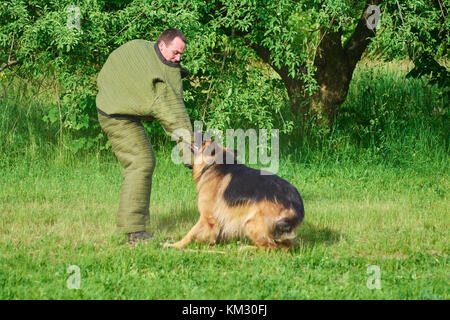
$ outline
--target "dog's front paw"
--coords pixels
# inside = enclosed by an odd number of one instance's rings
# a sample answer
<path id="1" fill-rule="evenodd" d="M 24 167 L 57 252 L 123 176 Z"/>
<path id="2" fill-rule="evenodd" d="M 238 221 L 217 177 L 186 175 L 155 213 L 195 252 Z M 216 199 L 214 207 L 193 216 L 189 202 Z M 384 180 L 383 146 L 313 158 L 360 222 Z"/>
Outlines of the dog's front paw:
<path id="1" fill-rule="evenodd" d="M 243 245 L 239 247 L 238 251 L 254 250 L 257 250 L 258 248 L 257 246 L 253 245 Z"/>
<path id="2" fill-rule="evenodd" d="M 164 248 L 182 248 L 182 246 L 179 242 L 175 243 L 172 243 L 166 242 L 162 244 Z"/>
<path id="3" fill-rule="evenodd" d="M 161 244 L 164 248 L 173 247 L 173 243 L 165 242 L 166 243 L 161 243 Z"/>

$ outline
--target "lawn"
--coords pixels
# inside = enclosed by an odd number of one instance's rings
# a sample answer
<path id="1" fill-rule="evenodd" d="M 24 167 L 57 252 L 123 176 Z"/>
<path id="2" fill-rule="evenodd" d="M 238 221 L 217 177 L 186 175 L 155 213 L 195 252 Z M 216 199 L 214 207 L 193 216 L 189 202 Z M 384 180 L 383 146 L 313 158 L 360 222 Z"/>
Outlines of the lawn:
<path id="1" fill-rule="evenodd" d="M 289 251 L 259 251 L 246 248 L 250 243 L 243 238 L 211 247 L 195 243 L 183 250 L 162 248 L 161 242 L 179 240 L 197 221 L 195 186 L 188 169 L 171 163 L 168 151 L 158 151 L 152 191 L 150 231 L 154 233 L 154 239 L 147 244 L 128 245 L 124 236 L 118 233 L 115 226 L 121 180 L 119 162 L 111 155 L 64 159 L 59 157 L 21 157 L 0 169 L 0 299 L 289 299 L 449 299 L 449 246 L 450 202 L 448 196 L 450 184 L 448 161 L 425 163 L 421 166 L 405 167 L 347 162 L 308 164 L 281 155 L 279 175 L 296 185 L 303 198 L 306 212 L 305 219 L 297 231 L 298 244 Z"/>
<path id="2" fill-rule="evenodd" d="M 280 139 L 280 160 L 278 174 L 296 186 L 305 201 L 305 220 L 297 230 L 297 245 L 289 251 L 259 251 L 250 249 L 247 239 L 237 239 L 210 247 L 195 242 L 183 250 L 163 248 L 160 243 L 180 240 L 197 220 L 196 190 L 188 169 L 171 161 L 170 153 L 173 143 L 150 136 L 155 147 L 157 163 L 153 178 L 149 229 L 155 238 L 147 244 L 128 245 L 125 236 L 115 229 L 121 182 L 121 167 L 110 149 L 104 150 L 106 140 L 93 140 L 99 133 L 99 128 L 92 127 L 86 136 L 63 131 L 58 122 L 45 122 L 47 101 L 36 99 L 32 104 L 15 90 L 0 102 L 3 112 L 0 120 L 0 299 L 331 299 L 450 299 L 450 274 L 449 269 L 450 185 L 448 103 L 443 92 L 423 81 L 405 78 L 405 71 L 397 64 L 360 66 L 355 74 L 346 102 L 342 106 L 331 134 L 317 134 L 311 126 L 306 136 L 295 134 Z M 78 152 L 70 147 L 80 136 L 96 143 Z"/>

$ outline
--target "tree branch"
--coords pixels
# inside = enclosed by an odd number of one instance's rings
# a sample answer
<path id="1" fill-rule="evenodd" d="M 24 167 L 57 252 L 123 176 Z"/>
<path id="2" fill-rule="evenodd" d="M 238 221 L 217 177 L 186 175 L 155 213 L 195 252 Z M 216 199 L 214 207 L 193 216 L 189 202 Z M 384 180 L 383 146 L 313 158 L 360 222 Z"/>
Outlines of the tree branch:
<path id="1" fill-rule="evenodd" d="M 0 67 L 0 72 L 1 72 L 6 69 L 14 65 L 19 63 L 19 62 L 15 60 L 11 60 L 11 56 L 13 55 L 13 50 L 15 38 L 14 32 L 13 35 L 12 41 L 8 58 L 8 61 Z"/>
<path id="2" fill-rule="evenodd" d="M 351 37 L 348 41 L 344 47 L 345 52 L 348 58 L 349 66 L 355 66 L 360 59 L 370 42 L 370 38 L 374 37 L 376 35 L 375 30 L 372 30 L 367 27 L 367 19 L 369 15 L 367 11 L 368 7 L 373 4 L 375 5 L 380 2 L 377 0 L 368 0 L 366 3 L 365 8 L 355 29 Z"/>
<path id="3" fill-rule="evenodd" d="M 12 61 L 8 61 L 10 62 L 6 63 L 0 67 L 0 72 L 4 71 L 3 70 L 8 68 L 14 65 L 19 63 L 19 61 L 14 60 Z"/>

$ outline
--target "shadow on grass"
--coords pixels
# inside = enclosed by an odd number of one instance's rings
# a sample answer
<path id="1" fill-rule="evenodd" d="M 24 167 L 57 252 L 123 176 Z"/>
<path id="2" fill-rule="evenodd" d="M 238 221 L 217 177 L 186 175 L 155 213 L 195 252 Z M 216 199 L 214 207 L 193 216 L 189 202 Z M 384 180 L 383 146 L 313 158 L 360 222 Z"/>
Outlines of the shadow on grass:
<path id="1" fill-rule="evenodd" d="M 164 214 L 152 217 L 151 221 L 151 225 L 153 225 L 153 228 L 159 232 L 171 233 L 177 230 L 181 226 L 188 231 L 198 221 L 199 215 L 197 208 L 194 206 L 189 206 L 181 209 L 177 209 L 170 212 L 165 212 Z"/>
<path id="2" fill-rule="evenodd" d="M 338 242 L 342 239 L 343 235 L 336 231 L 327 227 L 319 227 L 312 224 L 308 222 L 304 222 L 298 227 L 297 238 L 300 242 L 299 247 L 311 247 L 319 244 L 323 244 L 327 246 L 333 245 Z"/>
<path id="3" fill-rule="evenodd" d="M 317 226 L 309 222 L 303 222 L 298 228 L 296 240 L 291 248 L 295 252 L 301 248 L 310 248 L 319 245 L 331 246 L 340 241 L 344 236 L 340 233 L 328 227 L 323 227 Z M 180 230 L 181 226 L 183 235 L 198 221 L 199 216 L 197 208 L 194 205 L 183 209 L 175 210 L 172 213 L 168 212 L 152 220 L 154 228 L 159 232 L 171 234 L 175 233 Z M 227 241 L 219 239 L 216 245 L 222 246 L 226 245 L 237 246 L 251 246 L 253 245 L 252 241 L 244 237 L 245 238 L 234 238 Z"/>

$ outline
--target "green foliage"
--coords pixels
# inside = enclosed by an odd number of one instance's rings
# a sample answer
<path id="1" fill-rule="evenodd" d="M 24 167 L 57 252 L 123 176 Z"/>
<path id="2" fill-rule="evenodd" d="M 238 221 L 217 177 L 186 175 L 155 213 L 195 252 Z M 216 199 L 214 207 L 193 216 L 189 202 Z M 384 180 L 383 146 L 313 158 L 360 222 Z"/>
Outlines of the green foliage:
<path id="1" fill-rule="evenodd" d="M 95 108 L 96 76 L 110 53 L 120 45 L 137 38 L 153 40 L 167 27 L 177 27 L 185 32 L 188 42 L 183 63 L 192 74 L 184 83 L 186 104 L 192 120 L 204 120 L 209 127 L 224 128 L 277 128 L 287 134 L 299 126 L 290 112 L 286 90 L 277 75 L 257 59 L 253 47 L 256 43 L 269 50 L 274 66 L 286 65 L 290 76 L 301 80 L 306 93 L 313 94 L 317 89 L 315 77 L 314 59 L 318 45 L 321 40 L 320 30 L 336 31 L 341 28 L 343 44 L 349 39 L 361 15 L 366 1 L 318 1 L 265 0 L 227 1 L 191 1 L 185 0 L 174 2 L 155 0 L 114 1 L 88 0 L 74 2 L 70 0 L 53 1 L 49 0 L 9 0 L 0 2 L 0 66 L 12 61 L 19 62 L 0 73 L 5 96 L 11 83 L 24 87 L 35 86 L 36 90 L 23 89 L 36 99 L 42 99 L 42 119 L 46 124 L 55 126 L 74 141 L 63 144 L 75 151 L 94 145 L 100 140 Z M 447 15 L 448 1 L 433 1 L 417 0 L 401 1 L 399 9 L 395 0 L 380 4 L 382 15 L 378 35 L 371 48 L 373 53 L 382 53 L 384 59 L 395 59 L 409 53 L 419 70 L 410 74 L 419 76 L 429 73 L 431 63 L 421 63 L 426 54 L 435 60 L 447 58 L 449 20 Z M 68 21 L 73 21 L 73 13 L 67 9 L 74 4 L 80 8 L 80 29 L 68 27 Z M 155 139 L 161 139 L 164 135 L 160 125 L 153 123 L 145 125 Z M 432 71 L 432 79 L 436 74 L 448 80 L 448 72 L 440 72 Z"/>
<path id="2" fill-rule="evenodd" d="M 444 62 L 448 59 L 450 34 L 450 19 L 448 13 L 450 6 L 449 0 L 415 0 L 403 1 L 391 0 L 384 3 L 379 33 L 374 41 L 370 44 L 370 50 L 375 53 L 379 53 L 382 58 L 388 61 L 408 57 L 414 62 L 415 67 L 408 75 L 417 78 L 427 75 L 430 76 L 432 84 L 436 83 L 445 88 L 450 87 L 450 73 L 447 68 L 440 65 L 437 61 Z"/>
<path id="3" fill-rule="evenodd" d="M 298 139 L 299 134 L 289 113 L 277 108 L 282 107 L 286 96 L 280 81 L 270 69 L 266 67 L 266 80 L 275 91 L 266 91 L 268 84 L 258 86 L 253 77 L 257 74 L 256 65 L 250 65 L 240 71 L 236 70 L 236 79 L 223 79 L 223 83 L 218 81 L 213 87 L 209 105 L 216 109 L 206 108 L 204 129 L 212 127 L 223 130 L 230 128 L 241 128 L 245 130 L 256 126 L 267 129 L 278 128 L 285 128 L 285 132 L 280 132 L 280 155 L 295 155 L 298 162 L 305 163 L 322 163 L 346 161 L 392 165 L 406 167 L 413 163 L 426 163 L 432 158 L 444 159 L 448 158 L 450 136 L 448 128 L 449 112 L 448 100 L 444 100 L 443 90 L 436 85 L 432 86 L 424 79 L 406 79 L 405 75 L 412 65 L 389 64 L 366 61 L 355 72 L 346 102 L 342 106 L 333 128 L 327 135 L 323 134 L 313 121 L 307 125 L 308 131 L 301 135 L 302 139 Z M 55 152 L 63 155 L 77 151 L 81 157 L 87 147 L 90 153 L 102 154 L 104 149 L 109 147 L 99 128 L 89 136 L 64 131 L 61 137 L 59 112 L 47 113 L 50 103 L 37 100 L 30 101 L 20 87 L 10 87 L 7 97 L 0 105 L 4 113 L 0 121 L 0 163 L 8 164 L 24 154 L 31 159 L 43 154 L 50 157 L 54 156 Z M 151 140 L 157 150 L 171 148 L 168 138 L 157 140 L 155 135 L 161 128 L 155 121 L 147 128 L 153 132 Z M 239 94 L 237 87 L 226 87 L 227 82 L 240 80 L 239 71 L 250 75 L 245 83 L 239 84 L 247 88 L 244 94 Z M 279 112 L 281 121 L 275 122 L 276 117 L 267 115 Z M 200 109 L 200 113 L 193 119 L 201 119 L 204 109 Z M 245 105 L 252 105 L 254 109 L 245 111 Z M 90 118 L 91 123 L 95 123 L 95 119 Z M 274 122 L 266 122 L 267 117 Z M 42 118 L 46 119 L 48 123 L 43 123 Z M 33 91 L 34 86 L 30 86 L 29 90 Z"/>
<path id="4" fill-rule="evenodd" d="M 15 77 L 36 79 L 46 77 L 54 81 L 54 90 L 58 101 L 47 106 L 43 120 L 50 124 L 57 124 L 61 119 L 63 129 L 68 133 L 74 133 L 73 152 L 89 144 L 85 139 L 96 139 L 98 126 L 95 117 L 96 76 L 110 52 L 125 42 L 137 38 L 153 40 L 167 27 L 178 27 L 184 31 L 188 39 L 188 49 L 184 58 L 184 63 L 194 76 L 185 82 L 195 82 L 195 86 L 185 83 L 185 98 L 190 114 L 197 120 L 202 110 L 208 106 L 207 116 L 217 114 L 221 110 L 208 107 L 217 103 L 217 99 L 207 99 L 204 88 L 210 88 L 209 94 L 233 87 L 236 91 L 245 92 L 250 89 L 248 84 L 234 76 L 228 75 L 229 85 L 221 80 L 222 68 L 223 32 L 219 29 L 230 24 L 226 18 L 219 26 L 214 18 L 204 24 L 200 23 L 201 15 L 210 9 L 206 3 L 185 1 L 174 4 L 158 1 L 135 1 L 106 3 L 102 1 L 89 0 L 79 3 L 81 18 L 81 28 L 68 28 L 67 23 L 73 13 L 66 11 L 73 1 L 33 1 L 25 2 L 13 0 L 1 3 L 0 45 L 2 49 L 1 60 L 6 62 L 11 54 L 21 65 L 14 73 L 7 71 L 7 77 Z M 273 108 L 264 101 L 241 97 L 238 103 L 244 103 L 243 109 L 250 113 L 252 109 L 251 103 L 260 103 L 260 109 L 268 109 L 262 113 L 249 114 L 251 120 L 253 115 L 258 121 L 249 120 L 245 125 L 255 124 L 270 128 L 272 121 L 276 121 L 283 99 Z M 267 81 L 259 93 L 272 92 L 272 81 Z M 153 124 L 146 127 L 157 135 L 162 135 L 160 128 Z M 251 86 L 261 88 L 254 71 Z M 231 122 L 241 119 L 240 115 L 232 115 Z M 216 127 L 224 123 L 211 121 L 207 122 Z M 247 62 L 245 58 L 241 58 L 239 63 L 243 64 Z M 247 22 L 239 21 L 243 29 Z M 229 51 L 234 54 L 239 50 L 235 48 Z M 276 111 L 274 120 L 272 110 Z"/>
<path id="5" fill-rule="evenodd" d="M 270 129 L 279 129 L 281 133 L 290 133 L 293 128 L 293 116 L 287 107 L 288 99 L 286 91 L 280 78 L 271 68 L 261 63 L 255 58 L 242 57 L 236 47 L 229 45 L 223 68 L 213 81 L 209 90 L 204 90 L 204 94 L 209 95 L 209 102 L 203 105 L 198 117 L 206 122 L 207 127 L 223 130 L 230 128 L 240 128 L 245 130 L 251 128 Z"/>
<path id="6" fill-rule="evenodd" d="M 440 65 L 436 61 L 429 53 L 424 53 L 414 61 L 415 66 L 407 75 L 407 77 L 419 78 L 425 76 L 429 76 L 430 84 L 436 84 L 444 89 L 445 97 L 446 99 L 450 99 L 450 72 L 444 67 Z"/>
<path id="7" fill-rule="evenodd" d="M 450 113 L 448 102 L 444 97 L 444 89 L 436 85 L 431 85 L 427 79 L 404 78 L 407 71 L 413 67 L 411 63 L 384 63 L 365 60 L 355 71 L 346 101 L 341 107 L 333 127 L 324 135 L 322 128 L 316 125 L 314 119 L 310 119 L 304 126 L 307 130 L 299 134 L 296 127 L 293 132 L 282 136 L 280 142 L 280 154 L 298 154 L 297 161 L 304 163 L 325 163 L 359 162 L 398 167 L 407 167 L 418 163 L 423 164 L 429 162 L 431 158 L 447 159 L 450 148 L 450 132 L 448 128 Z M 300 135 L 303 139 L 295 139 Z"/>
<path id="8" fill-rule="evenodd" d="M 443 90 L 437 86 L 432 86 L 424 79 L 406 79 L 403 73 L 389 65 L 375 67 L 370 66 L 360 67 L 352 82 L 347 101 L 342 106 L 335 130 L 342 133 L 347 133 L 352 145 L 355 144 L 369 150 L 382 161 L 397 164 L 403 163 L 407 164 L 414 158 L 420 157 L 424 162 L 432 152 L 443 154 L 448 154 L 450 137 L 448 129 L 448 124 L 450 120 L 450 112 L 448 101 L 444 99 L 442 94 Z"/>

